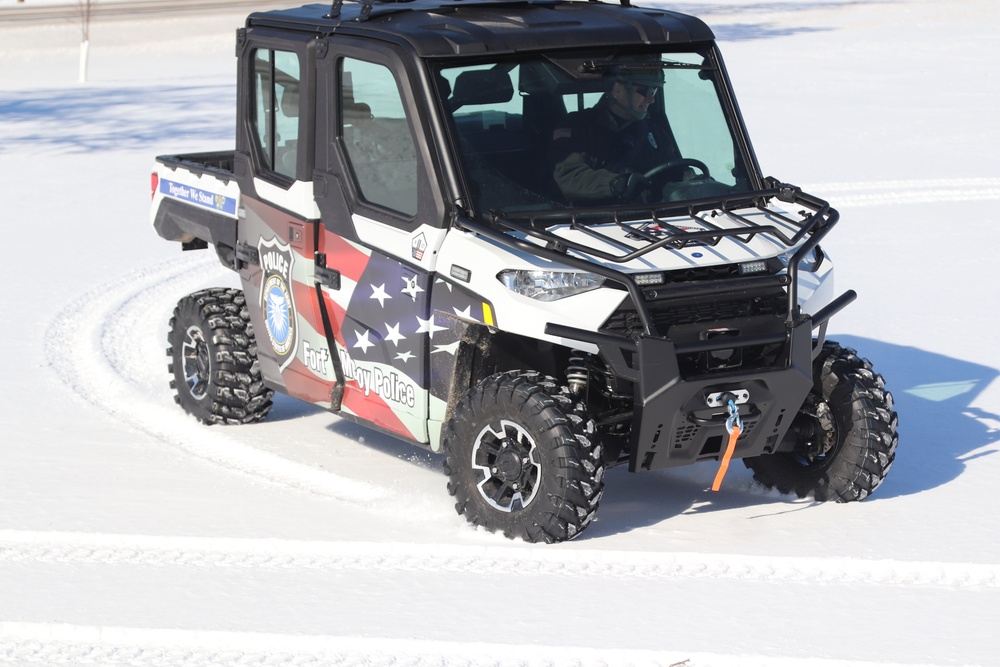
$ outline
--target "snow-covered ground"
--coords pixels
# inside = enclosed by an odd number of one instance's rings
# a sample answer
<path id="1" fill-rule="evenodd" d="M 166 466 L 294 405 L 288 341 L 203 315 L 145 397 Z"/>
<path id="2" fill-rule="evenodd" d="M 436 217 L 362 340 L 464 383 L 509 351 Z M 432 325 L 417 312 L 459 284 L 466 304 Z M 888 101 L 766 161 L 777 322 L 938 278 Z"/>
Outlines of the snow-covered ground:
<path id="1" fill-rule="evenodd" d="M 685 665 L 689 666 L 1000 665 L 1000 456 L 1000 294 L 996 248 L 1000 243 L 1000 5 L 993 0 L 723 0 L 672 5 L 704 17 L 716 29 L 764 170 L 832 200 L 844 217 L 824 247 L 837 263 L 839 287 L 857 289 L 861 298 L 833 321 L 831 334 L 871 358 L 896 395 L 901 436 L 897 462 L 884 485 L 865 503 L 820 505 L 761 490 L 742 466 L 733 466 L 721 493 L 709 492 L 714 464 L 639 476 L 613 469 L 597 521 L 579 541 L 553 546 L 529 545 L 473 530 L 452 510 L 439 458 L 280 396 L 267 423 L 243 428 L 202 427 L 174 407 L 167 384 L 165 326 L 176 299 L 201 286 L 234 284 L 210 253 L 185 253 L 158 238 L 148 224 L 148 169 L 157 153 L 226 148 L 233 136 L 234 13 L 93 25 L 89 85 L 76 84 L 79 28 L 71 23 L 24 27 L 0 25 L 0 182 L 4 243 L 0 466 L 0 663 L 55 665 Z"/>

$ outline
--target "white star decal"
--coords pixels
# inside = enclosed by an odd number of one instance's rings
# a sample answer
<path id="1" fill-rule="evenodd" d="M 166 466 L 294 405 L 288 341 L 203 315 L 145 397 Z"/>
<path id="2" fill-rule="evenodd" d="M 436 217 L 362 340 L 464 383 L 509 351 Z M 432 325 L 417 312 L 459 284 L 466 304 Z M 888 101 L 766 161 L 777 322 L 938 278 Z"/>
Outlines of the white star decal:
<path id="1" fill-rule="evenodd" d="M 417 283 L 417 275 L 410 278 L 403 277 L 403 279 L 406 283 L 406 286 L 400 291 L 402 293 L 410 295 L 412 300 L 416 302 L 417 294 L 424 291 Z"/>
<path id="2" fill-rule="evenodd" d="M 413 358 L 416 356 L 409 351 L 405 351 L 407 352 L 402 352 L 398 353 L 395 357 L 396 360 L 400 360 L 405 362 Z"/>
<path id="3" fill-rule="evenodd" d="M 446 352 L 452 355 L 455 355 L 459 346 L 461 341 L 456 341 L 452 343 L 445 345 L 436 345 L 434 350 L 431 353 L 433 354 L 441 352 Z"/>
<path id="4" fill-rule="evenodd" d="M 362 353 L 366 353 L 368 348 L 374 346 L 374 343 L 370 342 L 369 338 L 370 330 L 366 330 L 363 335 L 355 330 L 357 341 L 353 346 L 355 348 L 362 348 Z"/>
<path id="5" fill-rule="evenodd" d="M 430 318 L 426 319 L 418 317 L 417 318 L 419 325 L 416 333 L 428 333 L 431 339 L 433 339 L 434 332 L 447 330 L 447 327 L 444 327 L 434 324 L 434 315 L 432 314 Z"/>
<path id="6" fill-rule="evenodd" d="M 472 319 L 471 312 L 471 304 L 464 309 L 460 311 L 457 307 L 453 307 L 455 314 L 461 317 L 468 319 Z"/>
<path id="7" fill-rule="evenodd" d="M 440 278 L 438 278 L 435 282 L 435 284 L 443 284 L 447 287 L 449 292 L 453 291 L 453 287 L 452 283 L 448 282 Z"/>
<path id="8" fill-rule="evenodd" d="M 391 342 L 398 347 L 399 340 L 404 340 L 407 338 L 399 332 L 400 324 L 398 323 L 393 326 L 388 325 L 388 323 L 385 323 L 387 333 L 384 340 Z"/>
<path id="9" fill-rule="evenodd" d="M 392 298 L 385 290 L 385 284 L 377 286 L 371 285 L 373 292 L 369 299 L 377 299 L 382 307 L 384 308 L 386 299 L 390 299 Z"/>

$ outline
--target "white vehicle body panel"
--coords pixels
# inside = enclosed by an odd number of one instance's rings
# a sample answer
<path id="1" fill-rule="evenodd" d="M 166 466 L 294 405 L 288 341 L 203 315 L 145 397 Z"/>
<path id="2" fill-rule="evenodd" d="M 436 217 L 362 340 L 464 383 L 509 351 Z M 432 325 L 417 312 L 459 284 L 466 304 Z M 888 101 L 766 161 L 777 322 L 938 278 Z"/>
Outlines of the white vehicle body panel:
<path id="1" fill-rule="evenodd" d="M 154 220 L 161 203 L 164 199 L 171 199 L 233 218 L 237 218 L 241 196 L 238 184 L 235 179 L 225 180 L 211 174 L 201 173 L 181 168 L 174 169 L 158 163 L 152 172 L 157 175 L 157 183 L 150 211 L 150 222 Z"/>

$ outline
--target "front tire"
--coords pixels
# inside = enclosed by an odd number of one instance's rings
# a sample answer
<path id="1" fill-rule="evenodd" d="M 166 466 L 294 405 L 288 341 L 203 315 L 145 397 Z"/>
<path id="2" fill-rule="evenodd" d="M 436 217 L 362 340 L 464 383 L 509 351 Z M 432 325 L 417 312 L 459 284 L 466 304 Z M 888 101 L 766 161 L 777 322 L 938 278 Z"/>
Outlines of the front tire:
<path id="1" fill-rule="evenodd" d="M 795 440 L 793 450 L 745 459 L 745 464 L 754 471 L 754 478 L 766 487 L 803 497 L 811 496 L 820 501 L 834 500 L 838 502 L 860 501 L 870 495 L 884 480 L 894 460 L 898 440 L 896 415 L 891 394 L 885 390 L 883 378 L 872 370 L 870 362 L 857 356 L 856 352 L 831 341 L 826 343 L 814 363 L 814 386 L 786 436 Z"/>
<path id="2" fill-rule="evenodd" d="M 499 531 L 509 538 L 521 538 L 530 542 L 559 542 L 575 538 L 590 524 L 596 513 L 603 490 L 604 469 L 599 448 L 591 439 L 594 424 L 554 379 L 532 372 L 512 371 L 491 376 L 467 393 L 455 408 L 444 432 L 445 464 L 449 493 L 456 498 L 456 510 L 471 523 L 493 532 Z"/>
<path id="3" fill-rule="evenodd" d="M 167 354 L 171 359 L 168 369 L 173 375 L 170 385 L 175 391 L 175 400 L 185 411 L 206 424 L 239 424 L 263 421 L 271 407 L 273 391 L 265 386 L 258 368 L 254 335 L 242 291 L 235 289 L 212 288 L 197 292 L 180 300 L 170 321 Z"/>

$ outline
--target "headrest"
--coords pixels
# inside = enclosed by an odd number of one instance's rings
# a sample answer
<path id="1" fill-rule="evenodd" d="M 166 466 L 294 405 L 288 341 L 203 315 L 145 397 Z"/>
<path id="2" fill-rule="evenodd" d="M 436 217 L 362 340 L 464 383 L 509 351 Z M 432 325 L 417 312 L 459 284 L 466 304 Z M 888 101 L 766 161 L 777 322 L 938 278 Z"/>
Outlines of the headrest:
<path id="1" fill-rule="evenodd" d="M 451 100 L 452 111 L 464 105 L 477 105 L 503 103 L 510 101 L 513 97 L 514 91 L 509 72 L 502 70 L 491 69 L 487 70 L 471 70 L 460 73 L 455 81 L 454 90 Z"/>
<path id="2" fill-rule="evenodd" d="M 299 91 L 297 85 L 293 86 L 285 86 L 282 92 L 280 105 L 282 113 L 289 118 L 296 118 L 299 114 Z"/>

